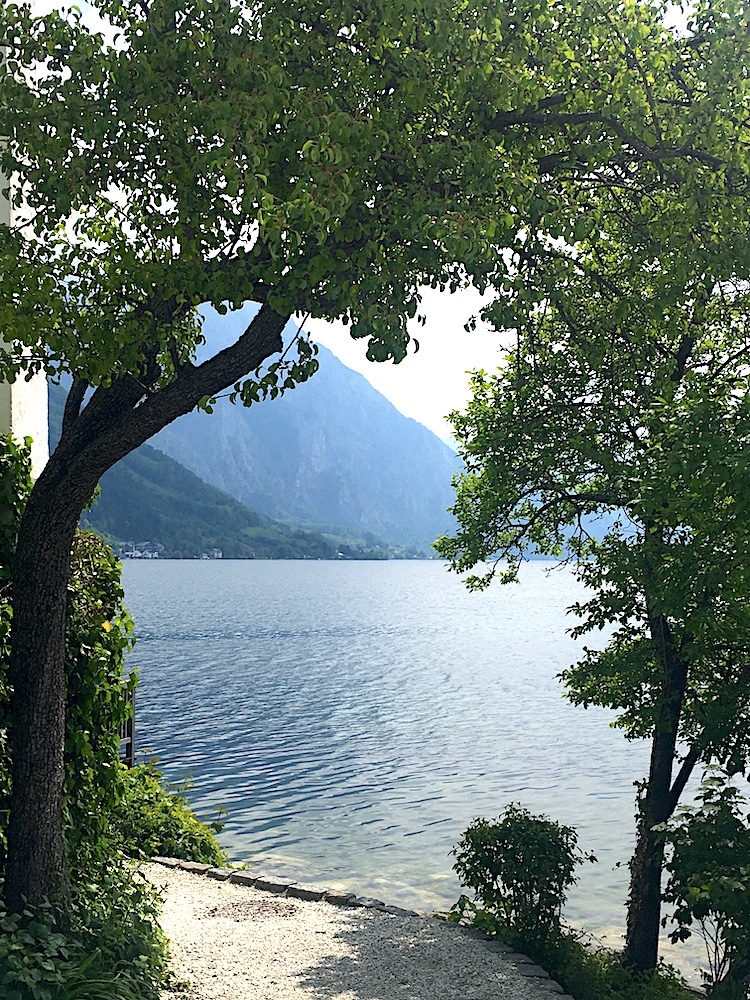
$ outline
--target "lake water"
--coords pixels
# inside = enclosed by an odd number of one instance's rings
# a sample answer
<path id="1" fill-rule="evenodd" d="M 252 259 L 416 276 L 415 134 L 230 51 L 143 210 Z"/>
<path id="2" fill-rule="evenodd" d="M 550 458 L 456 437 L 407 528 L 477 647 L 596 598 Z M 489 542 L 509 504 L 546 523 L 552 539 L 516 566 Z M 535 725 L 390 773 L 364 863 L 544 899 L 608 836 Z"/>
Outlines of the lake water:
<path id="1" fill-rule="evenodd" d="M 557 674 L 575 660 L 580 647 L 565 632 L 574 622 L 564 611 L 582 592 L 570 574 L 538 562 L 523 566 L 521 583 L 472 594 L 440 562 L 128 561 L 123 570 L 127 606 L 135 618 L 138 643 L 131 660 L 140 670 L 137 710 L 137 749 L 154 753 L 170 780 L 192 777 L 191 803 L 201 816 L 223 806 L 229 813 L 220 840 L 234 860 L 252 860 L 256 869 L 355 891 L 422 910 L 447 909 L 460 894 L 449 851 L 474 817 L 494 817 L 512 800 L 577 828 L 581 846 L 600 860 L 583 868 L 565 913 L 570 921 L 619 943 L 627 888 L 627 863 L 633 844 L 634 781 L 647 771 L 647 746 L 628 742 L 610 726 L 611 712 L 576 708 L 564 700 Z"/>

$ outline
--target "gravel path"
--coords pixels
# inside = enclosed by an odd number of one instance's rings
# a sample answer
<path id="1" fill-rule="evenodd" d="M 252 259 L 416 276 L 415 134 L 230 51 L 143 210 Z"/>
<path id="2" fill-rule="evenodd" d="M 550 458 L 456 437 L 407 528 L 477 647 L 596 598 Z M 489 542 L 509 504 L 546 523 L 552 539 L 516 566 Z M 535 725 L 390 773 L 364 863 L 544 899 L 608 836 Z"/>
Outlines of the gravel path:
<path id="1" fill-rule="evenodd" d="M 429 917 L 400 915 L 377 909 L 333 905 L 329 902 L 301 900 L 151 862 L 142 868 L 147 877 L 161 889 L 164 900 L 163 927 L 170 939 L 178 973 L 191 985 L 186 989 L 163 995 L 163 1000 L 343 1000 L 566 1000 L 560 987 L 523 957 L 460 928 Z"/>

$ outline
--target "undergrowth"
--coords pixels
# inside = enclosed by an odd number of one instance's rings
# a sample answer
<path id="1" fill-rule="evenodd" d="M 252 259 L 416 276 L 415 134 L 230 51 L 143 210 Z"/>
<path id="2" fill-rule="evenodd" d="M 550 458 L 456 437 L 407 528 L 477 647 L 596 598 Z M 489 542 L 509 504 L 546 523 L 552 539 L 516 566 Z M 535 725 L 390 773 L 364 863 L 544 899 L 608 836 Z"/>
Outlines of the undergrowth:
<path id="1" fill-rule="evenodd" d="M 663 964 L 651 972 L 636 974 L 623 965 L 621 953 L 601 947 L 563 925 L 561 915 L 568 888 L 576 882 L 575 869 L 582 863 L 596 859 L 579 851 L 575 830 L 511 803 L 496 820 L 477 819 L 468 827 L 453 852 L 457 860 L 454 867 L 462 883 L 473 891 L 474 899 L 463 894 L 452 909 L 449 919 L 469 923 L 524 953 L 548 971 L 551 977 L 577 1000 L 694 1000 L 694 995 L 676 971 Z"/>
<path id="2" fill-rule="evenodd" d="M 130 864 L 114 862 L 73 886 L 71 903 L 64 916 L 48 905 L 19 913 L 8 913 L 0 903 L 0 995 L 5 1000 L 158 1000 L 160 989 L 170 981 L 167 939 L 158 925 L 159 903 L 156 891 Z"/>
<path id="3" fill-rule="evenodd" d="M 223 828 L 221 821 L 203 822 L 193 813 L 183 792 L 190 787 L 186 784 L 176 786 L 165 783 L 163 777 L 152 762 L 126 770 L 123 776 L 123 793 L 118 807 L 111 817 L 112 831 L 121 850 L 130 857 L 144 859 L 156 856 L 166 856 L 220 866 L 227 863 L 227 856 L 214 837 Z"/>

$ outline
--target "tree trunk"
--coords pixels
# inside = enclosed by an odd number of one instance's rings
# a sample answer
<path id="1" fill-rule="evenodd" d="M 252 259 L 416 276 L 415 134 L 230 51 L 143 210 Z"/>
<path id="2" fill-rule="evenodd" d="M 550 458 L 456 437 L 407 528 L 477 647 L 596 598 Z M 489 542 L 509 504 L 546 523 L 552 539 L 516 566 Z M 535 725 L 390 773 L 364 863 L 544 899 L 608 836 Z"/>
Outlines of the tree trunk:
<path id="1" fill-rule="evenodd" d="M 20 912 L 25 902 L 35 907 L 47 897 L 61 904 L 68 894 L 63 838 L 62 811 L 66 684 L 64 662 L 66 599 L 72 542 L 81 507 L 76 495 L 66 495 L 55 488 L 53 474 L 44 481 L 44 473 L 32 492 L 20 524 L 13 574 L 13 596 L 12 649 L 8 676 L 12 685 L 10 738 L 13 806 L 10 814 L 4 897 L 9 909 Z"/>
<path id="2" fill-rule="evenodd" d="M 655 810 L 646 801 L 640 810 L 636 848 L 630 863 L 631 877 L 624 962 L 637 972 L 655 968 L 657 963 L 661 909 L 661 877 L 664 853 L 664 846 L 653 831 L 654 824 L 666 821 L 665 808 Z"/>
<path id="3" fill-rule="evenodd" d="M 655 825 L 666 822 L 672 814 L 691 769 L 691 753 L 673 788 L 672 775 L 676 756 L 677 740 L 687 681 L 687 661 L 679 654 L 669 623 L 662 615 L 653 615 L 650 620 L 651 637 L 654 651 L 661 665 L 663 679 L 658 697 L 649 771 L 643 798 L 639 800 L 637 844 L 630 866 L 631 876 L 626 937 L 623 959 L 626 965 L 637 972 L 653 969 L 657 965 L 661 909 L 661 879 L 664 849 L 653 829 Z"/>

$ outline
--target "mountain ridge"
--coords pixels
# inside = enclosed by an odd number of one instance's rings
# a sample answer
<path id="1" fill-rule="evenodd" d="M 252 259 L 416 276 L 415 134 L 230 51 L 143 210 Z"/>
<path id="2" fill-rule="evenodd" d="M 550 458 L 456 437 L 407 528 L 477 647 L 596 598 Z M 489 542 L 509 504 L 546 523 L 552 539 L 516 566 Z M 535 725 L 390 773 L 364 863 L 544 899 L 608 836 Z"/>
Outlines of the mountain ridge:
<path id="1" fill-rule="evenodd" d="M 158 450 L 145 444 L 121 460 L 102 477 L 99 494 L 82 516 L 81 527 L 94 530 L 126 555 L 157 554 L 167 558 L 198 558 L 212 553 L 223 558 L 340 558 L 337 542 L 313 530 L 294 530 L 250 509 L 224 492 L 202 481 L 191 472 Z M 49 384 L 49 417 L 50 447 L 54 447 L 59 438 L 66 391 L 61 385 Z M 349 551 L 342 554 L 346 557 L 358 557 L 360 553 Z"/>
<path id="2" fill-rule="evenodd" d="M 219 397 L 211 414 L 193 411 L 162 430 L 151 443 L 204 480 L 276 520 L 312 524 L 336 524 L 359 533 L 367 531 L 392 543 L 428 548 L 438 534 L 450 531 L 454 522 L 447 509 L 453 501 L 452 476 L 461 466 L 456 454 L 426 427 L 402 414 L 360 374 L 345 367 L 329 350 L 319 347 L 319 370 L 313 378 L 274 400 L 244 408 Z M 199 360 L 233 342 L 249 323 L 254 310 L 247 308 L 222 316 L 207 309 L 203 330 L 208 344 L 199 352 Z M 289 328 L 287 338 L 297 330 Z"/>

